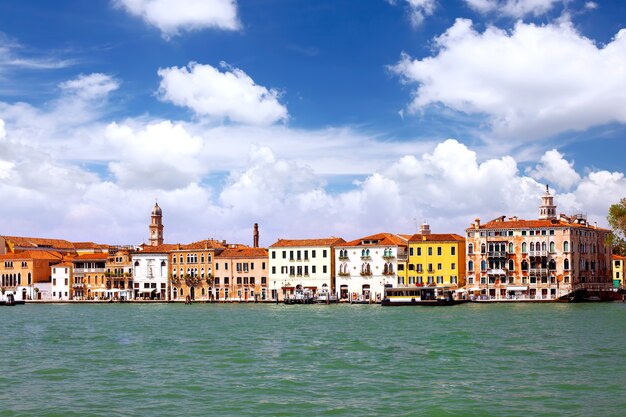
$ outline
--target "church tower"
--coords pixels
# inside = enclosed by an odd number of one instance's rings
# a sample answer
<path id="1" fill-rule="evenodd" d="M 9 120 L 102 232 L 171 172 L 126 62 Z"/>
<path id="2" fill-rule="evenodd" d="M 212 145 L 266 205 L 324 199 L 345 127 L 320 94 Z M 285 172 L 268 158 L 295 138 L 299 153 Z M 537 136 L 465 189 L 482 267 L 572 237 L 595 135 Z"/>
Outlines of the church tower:
<path id="1" fill-rule="evenodd" d="M 539 219 L 556 219 L 556 207 L 554 204 L 554 197 L 550 194 L 548 185 L 546 185 L 546 191 L 542 198 L 542 203 L 539 209 Z"/>
<path id="2" fill-rule="evenodd" d="M 149 246 L 155 246 L 163 244 L 163 233 L 162 214 L 162 210 L 156 202 L 151 214 L 151 223 L 149 227 Z"/>

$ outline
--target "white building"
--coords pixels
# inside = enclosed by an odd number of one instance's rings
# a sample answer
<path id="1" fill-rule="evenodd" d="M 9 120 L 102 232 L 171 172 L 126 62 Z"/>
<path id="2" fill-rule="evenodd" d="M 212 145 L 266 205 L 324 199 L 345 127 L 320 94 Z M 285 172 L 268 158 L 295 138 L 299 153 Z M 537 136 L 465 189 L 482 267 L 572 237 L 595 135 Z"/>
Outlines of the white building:
<path id="1" fill-rule="evenodd" d="M 396 286 L 398 269 L 398 256 L 406 258 L 408 243 L 408 236 L 386 233 L 381 233 L 368 236 L 349 242 L 338 244 L 335 251 L 336 285 L 340 300 L 351 301 L 379 301 L 383 298 L 385 286 Z"/>
<path id="2" fill-rule="evenodd" d="M 332 238 L 294 240 L 280 239 L 269 248 L 269 286 L 272 299 L 282 300 L 286 297 L 300 291 L 309 290 L 313 295 L 325 289 L 335 294 L 334 250 L 337 244 L 345 242 L 342 238 L 330 237 Z"/>
<path id="3" fill-rule="evenodd" d="M 156 246 L 144 246 L 140 252 L 133 253 L 131 257 L 133 268 L 133 299 L 154 299 L 165 300 L 169 292 L 168 265 L 169 252 L 177 247 L 175 245 L 163 244 Z"/>
<path id="4" fill-rule="evenodd" d="M 57 264 L 52 267 L 51 278 L 52 278 L 51 287 L 51 300 L 70 300 L 70 289 L 73 281 L 72 277 L 73 265 L 71 262 L 62 262 L 64 263 Z"/>

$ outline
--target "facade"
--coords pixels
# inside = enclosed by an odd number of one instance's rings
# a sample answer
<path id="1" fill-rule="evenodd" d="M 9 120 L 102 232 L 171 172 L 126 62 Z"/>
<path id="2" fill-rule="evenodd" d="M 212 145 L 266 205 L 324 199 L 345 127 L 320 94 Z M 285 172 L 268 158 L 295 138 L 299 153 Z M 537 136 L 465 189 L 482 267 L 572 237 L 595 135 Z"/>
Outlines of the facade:
<path id="1" fill-rule="evenodd" d="M 50 291 L 51 292 L 50 299 L 53 300 L 65 301 L 71 299 L 71 291 L 73 280 L 73 268 L 74 264 L 71 262 L 65 261 L 52 266 L 52 273 L 51 275 L 52 279 Z"/>
<path id="2" fill-rule="evenodd" d="M 409 240 L 409 251 L 407 271 L 407 280 L 404 285 L 447 287 L 458 288 L 465 286 L 465 238 L 456 234 L 432 234 L 428 225 L 423 224 L 420 229 L 420 233 L 413 235 Z"/>
<path id="3" fill-rule="evenodd" d="M 91 253 L 78 256 L 72 259 L 73 266 L 73 271 L 72 292 L 71 297 L 77 299 L 85 299 L 89 300 L 105 298 L 106 286 L 106 279 L 105 275 L 106 269 L 106 262 L 108 257 L 108 253 Z"/>
<path id="4" fill-rule="evenodd" d="M 269 283 L 272 299 L 280 301 L 298 291 L 308 290 L 314 295 L 320 291 L 326 290 L 332 293 L 336 293 L 335 282 L 335 246 L 346 241 L 340 238 L 332 237 L 331 238 L 294 240 L 280 239 L 269 247 Z"/>
<path id="5" fill-rule="evenodd" d="M 386 233 L 380 233 L 351 241 L 338 244 L 335 249 L 336 287 L 340 300 L 349 301 L 380 301 L 384 295 L 384 288 L 394 286 L 404 280 L 404 272 L 405 262 L 397 260 L 401 257 L 406 257 L 408 244 L 408 236 Z"/>
<path id="6" fill-rule="evenodd" d="M 131 296 L 133 284 L 132 271 L 131 251 L 123 249 L 125 250 L 118 250 L 113 253 L 108 255 L 105 267 L 106 288 L 111 298 L 116 299 L 129 299 Z"/>
<path id="7" fill-rule="evenodd" d="M 170 252 L 176 248 L 176 245 L 163 244 L 156 246 L 145 246 L 142 251 L 136 252 L 131 254 L 131 261 L 133 265 L 133 289 L 132 298 L 146 300 L 166 300 L 169 293 L 169 262 Z"/>
<path id="8" fill-rule="evenodd" d="M 231 245 L 216 256 L 214 273 L 215 299 L 229 301 L 245 302 L 262 301 L 268 300 L 270 295 L 268 281 L 268 251 L 264 248 L 252 248 L 239 245 Z"/>
<path id="9" fill-rule="evenodd" d="M 0 255 L 0 287 L 4 299 L 8 294 L 12 294 L 16 300 L 27 300 L 40 299 L 42 296 L 42 289 L 51 282 L 51 266 L 61 262 L 64 255 L 57 252 L 38 250 L 29 250 L 24 252 L 14 253 L 8 253 Z"/>
<path id="10" fill-rule="evenodd" d="M 624 273 L 625 269 L 626 256 L 612 255 L 613 269 L 612 267 L 613 273 L 613 286 L 616 288 L 625 288 L 624 283 Z"/>
<path id="11" fill-rule="evenodd" d="M 491 299 L 556 299 L 578 289 L 602 289 L 612 285 L 610 269 L 611 263 L 611 248 L 605 242 L 609 231 L 589 224 L 584 215 L 567 216 L 562 214 L 556 217 L 556 207 L 547 188 L 539 209 L 540 215 L 538 220 L 521 220 L 516 217 L 507 218 L 503 216 L 482 225 L 478 218 L 467 230 L 467 285 L 470 295 Z"/>
<path id="12" fill-rule="evenodd" d="M 171 299 L 175 300 L 180 299 L 185 300 L 188 295 L 191 300 L 203 299 L 204 300 L 211 300 L 215 297 L 215 293 L 213 283 L 213 267 L 215 256 L 225 249 L 225 242 L 220 242 L 209 239 L 185 245 L 173 245 L 174 249 L 170 253 L 170 265 Z"/>

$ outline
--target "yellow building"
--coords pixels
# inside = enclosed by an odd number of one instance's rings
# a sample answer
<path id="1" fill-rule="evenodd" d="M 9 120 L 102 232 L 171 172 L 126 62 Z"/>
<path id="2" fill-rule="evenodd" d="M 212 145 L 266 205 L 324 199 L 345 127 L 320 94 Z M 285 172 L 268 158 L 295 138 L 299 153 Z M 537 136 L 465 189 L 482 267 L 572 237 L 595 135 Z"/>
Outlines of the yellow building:
<path id="1" fill-rule="evenodd" d="M 626 256 L 612 255 L 613 268 L 613 279 L 614 287 L 619 288 L 625 288 L 624 283 L 624 275 L 626 259 Z"/>
<path id="2" fill-rule="evenodd" d="M 461 236 L 454 234 L 431 234 L 428 225 L 422 225 L 419 233 L 412 236 L 409 240 L 409 253 L 406 273 L 408 285 L 425 286 L 450 286 L 463 287 L 465 283 L 465 239 Z"/>

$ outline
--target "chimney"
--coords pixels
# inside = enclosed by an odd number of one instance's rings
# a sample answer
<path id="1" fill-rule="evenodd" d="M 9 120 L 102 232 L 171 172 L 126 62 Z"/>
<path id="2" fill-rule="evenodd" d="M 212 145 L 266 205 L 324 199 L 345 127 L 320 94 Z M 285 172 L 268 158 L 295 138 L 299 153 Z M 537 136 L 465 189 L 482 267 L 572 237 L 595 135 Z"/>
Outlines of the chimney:
<path id="1" fill-rule="evenodd" d="M 259 232 L 258 223 L 254 223 L 253 242 L 253 248 L 258 248 L 259 246 Z"/>

